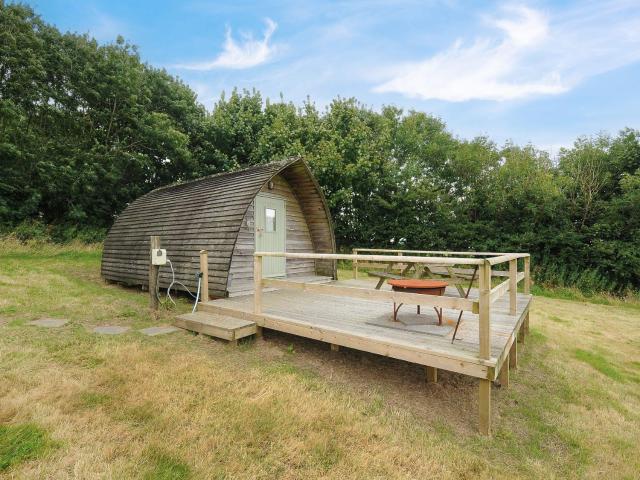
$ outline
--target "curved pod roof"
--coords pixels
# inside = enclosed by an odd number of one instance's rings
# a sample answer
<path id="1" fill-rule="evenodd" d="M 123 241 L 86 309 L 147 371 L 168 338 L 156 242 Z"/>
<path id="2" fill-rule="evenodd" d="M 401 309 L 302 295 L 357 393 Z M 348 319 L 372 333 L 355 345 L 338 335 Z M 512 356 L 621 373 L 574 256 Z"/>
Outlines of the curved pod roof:
<path id="1" fill-rule="evenodd" d="M 199 270 L 199 250 L 209 251 L 209 294 L 215 297 L 225 296 L 231 259 L 245 213 L 261 189 L 276 175 L 280 175 L 287 180 L 299 201 L 308 225 L 315 253 L 335 253 L 335 238 L 327 204 L 318 184 L 305 161 L 300 158 L 291 158 L 284 161 L 260 165 L 234 172 L 217 174 L 189 182 L 155 189 L 131 203 L 116 220 L 108 234 L 104 244 L 101 272 L 104 279 L 134 285 L 148 285 L 148 276 L 150 235 L 160 235 L 162 248 L 166 248 L 175 272 L 176 280 L 193 290 L 197 285 L 196 275 Z M 172 278 L 169 266 L 160 268 L 160 285 L 165 288 Z"/>

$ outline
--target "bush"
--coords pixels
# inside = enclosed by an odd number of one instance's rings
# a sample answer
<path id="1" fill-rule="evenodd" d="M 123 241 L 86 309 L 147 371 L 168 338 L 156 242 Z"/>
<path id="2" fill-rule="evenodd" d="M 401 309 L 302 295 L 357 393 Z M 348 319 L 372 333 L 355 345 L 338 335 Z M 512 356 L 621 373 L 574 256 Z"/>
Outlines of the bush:
<path id="1" fill-rule="evenodd" d="M 547 262 L 536 267 L 533 272 L 536 282 L 542 286 L 554 288 L 575 288 L 585 295 L 589 296 L 599 293 L 613 293 L 622 294 L 627 288 L 627 286 L 618 284 L 604 275 L 597 269 L 587 269 L 571 268 L 564 265 L 560 265 Z"/>
<path id="2" fill-rule="evenodd" d="M 105 238 L 107 233 L 107 228 L 90 227 L 80 228 L 76 226 L 67 226 L 61 225 L 53 228 L 51 235 L 54 242 L 59 243 L 67 243 L 75 241 L 83 243 L 90 244 L 102 242 Z"/>
<path id="3" fill-rule="evenodd" d="M 81 228 L 71 225 L 47 225 L 40 221 L 36 220 L 27 220 L 15 226 L 6 226 L 0 230 L 0 241 L 5 245 L 12 245 L 35 246 L 47 244 L 58 245 L 94 245 L 102 242 L 106 236 L 107 230 L 104 228 L 91 227 Z"/>
<path id="4" fill-rule="evenodd" d="M 12 237 L 21 242 L 25 243 L 30 241 L 43 242 L 51 242 L 52 240 L 50 233 L 50 227 L 39 221 L 35 220 L 26 220 L 12 228 L 5 231 L 3 236 Z"/>

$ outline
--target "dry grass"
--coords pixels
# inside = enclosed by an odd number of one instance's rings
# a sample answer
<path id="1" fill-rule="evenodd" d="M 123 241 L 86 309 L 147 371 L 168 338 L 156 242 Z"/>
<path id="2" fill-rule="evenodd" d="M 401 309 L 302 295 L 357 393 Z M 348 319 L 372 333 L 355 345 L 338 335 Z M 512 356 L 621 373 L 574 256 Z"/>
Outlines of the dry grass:
<path id="1" fill-rule="evenodd" d="M 265 342 L 247 342 L 235 349 L 216 341 L 183 333 L 150 338 L 133 331 L 118 337 L 94 336 L 87 327 L 109 323 L 141 328 L 169 322 L 173 312 L 149 313 L 145 294 L 102 283 L 99 277 L 99 250 L 57 250 L 40 253 L 27 249 L 0 254 L 0 426 L 30 425 L 44 431 L 52 446 L 44 453 L 1 470 L 0 477 L 13 478 L 491 478 L 513 477 L 558 478 L 635 478 L 640 468 L 637 452 L 640 441 L 640 314 L 639 310 L 538 297 L 532 316 L 532 334 L 524 345 L 519 369 L 512 375 L 512 388 L 493 390 L 495 435 L 489 439 L 476 435 L 476 383 L 471 378 L 443 372 L 439 385 L 426 385 L 421 367 L 349 350 L 331 354 L 326 345 L 271 332 Z M 59 330 L 28 327 L 24 322 L 43 316 L 68 318 L 72 322 Z"/>

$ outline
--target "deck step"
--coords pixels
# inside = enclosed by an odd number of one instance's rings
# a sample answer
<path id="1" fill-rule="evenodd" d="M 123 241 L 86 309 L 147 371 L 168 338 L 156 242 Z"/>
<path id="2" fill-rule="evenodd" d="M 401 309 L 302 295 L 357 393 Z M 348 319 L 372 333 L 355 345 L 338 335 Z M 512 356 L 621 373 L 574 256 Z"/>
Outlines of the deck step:
<path id="1" fill-rule="evenodd" d="M 205 312 L 195 312 L 179 315 L 174 321 L 174 325 L 184 329 L 227 340 L 234 341 L 256 333 L 256 324 L 255 322 L 229 316 Z"/>

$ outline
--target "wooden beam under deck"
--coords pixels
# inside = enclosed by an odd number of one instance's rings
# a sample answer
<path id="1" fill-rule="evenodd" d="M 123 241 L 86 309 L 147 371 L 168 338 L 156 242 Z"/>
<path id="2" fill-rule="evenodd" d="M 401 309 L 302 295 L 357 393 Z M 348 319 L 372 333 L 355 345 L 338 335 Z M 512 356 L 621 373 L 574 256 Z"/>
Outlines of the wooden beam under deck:
<path id="1" fill-rule="evenodd" d="M 480 433 L 487 436 L 491 434 L 491 388 L 492 384 L 491 380 L 481 379 L 479 381 L 479 400 L 478 404 L 479 412 L 479 429 Z"/>

